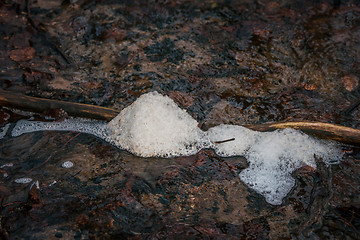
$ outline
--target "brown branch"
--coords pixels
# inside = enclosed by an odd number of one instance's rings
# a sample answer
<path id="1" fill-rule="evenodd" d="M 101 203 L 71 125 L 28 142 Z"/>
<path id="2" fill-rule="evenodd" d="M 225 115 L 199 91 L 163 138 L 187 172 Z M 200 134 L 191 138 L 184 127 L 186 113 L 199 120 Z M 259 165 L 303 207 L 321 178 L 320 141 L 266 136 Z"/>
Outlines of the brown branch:
<path id="1" fill-rule="evenodd" d="M 2 106 L 24 110 L 34 112 L 42 113 L 47 110 L 52 109 L 58 108 L 62 109 L 70 115 L 72 116 L 103 120 L 109 121 L 119 114 L 119 111 L 113 109 L 85 104 L 76 103 L 61 101 L 31 97 L 23 95 L 18 94 L 0 89 L 0 106 Z"/>
<path id="2" fill-rule="evenodd" d="M 273 123 L 257 124 L 245 125 L 243 126 L 253 130 L 260 131 L 272 131 L 278 129 L 291 128 L 300 130 L 308 134 L 319 138 L 336 140 L 337 141 L 349 144 L 360 145 L 360 130 L 335 124 L 318 122 L 312 122 L 303 121 L 299 122 L 293 122 Z"/>
<path id="3" fill-rule="evenodd" d="M 56 108 L 60 108 L 67 112 L 70 116 L 82 117 L 110 121 L 119 114 L 118 110 L 102 107 L 84 104 L 59 101 L 32 97 L 21 95 L 3 90 L 0 90 L 0 106 L 10 107 L 29 111 L 42 113 L 46 110 Z M 300 130 L 308 134 L 319 138 L 336 140 L 345 143 L 355 145 L 360 145 L 360 130 L 352 128 L 334 124 L 318 122 L 310 122 L 303 121 L 299 122 L 293 122 L 273 123 L 257 124 L 243 125 L 243 126 L 256 131 L 272 131 L 277 129 L 292 128 Z"/>

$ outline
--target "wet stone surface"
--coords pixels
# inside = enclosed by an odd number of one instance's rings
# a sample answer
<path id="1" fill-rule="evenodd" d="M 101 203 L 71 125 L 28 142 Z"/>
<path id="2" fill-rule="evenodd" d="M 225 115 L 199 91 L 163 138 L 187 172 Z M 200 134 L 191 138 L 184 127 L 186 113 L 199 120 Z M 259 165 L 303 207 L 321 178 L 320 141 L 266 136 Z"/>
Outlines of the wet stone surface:
<path id="1" fill-rule="evenodd" d="M 335 1 L 144 1 L 90 1 L 86 0 L 70 1 L 42 1 L 9 0 L 0 2 L 0 88 L 38 97 L 98 105 L 121 110 L 133 102 L 144 93 L 155 91 L 168 95 L 199 122 L 199 126 L 204 130 L 222 123 L 236 124 L 299 120 L 310 120 L 335 123 L 356 128 L 360 127 L 359 88 L 360 66 L 360 6 L 357 0 Z M 347 153 L 341 163 L 327 168 L 319 162 L 316 170 L 306 166 L 293 173 L 297 184 L 280 206 L 270 205 L 258 194 L 241 182 L 238 175 L 248 165 L 246 159 L 241 157 L 221 158 L 210 150 L 203 150 L 194 156 L 165 159 L 159 158 L 140 158 L 111 146 L 93 136 L 71 132 L 51 132 L 28 133 L 12 139 L 8 133 L 0 141 L 0 239 L 279 239 L 360 239 L 360 219 L 359 210 L 360 156 L 358 147 L 344 146 Z M 30 117 L 23 113 L 5 108 L 0 108 L 0 127 Z M 59 109 L 54 109 L 41 115 L 33 115 L 35 120 L 60 121 L 68 116 Z M 71 168 L 63 168 L 62 164 L 68 161 L 74 164 Z M 14 182 L 22 178 L 32 179 L 27 183 Z"/>

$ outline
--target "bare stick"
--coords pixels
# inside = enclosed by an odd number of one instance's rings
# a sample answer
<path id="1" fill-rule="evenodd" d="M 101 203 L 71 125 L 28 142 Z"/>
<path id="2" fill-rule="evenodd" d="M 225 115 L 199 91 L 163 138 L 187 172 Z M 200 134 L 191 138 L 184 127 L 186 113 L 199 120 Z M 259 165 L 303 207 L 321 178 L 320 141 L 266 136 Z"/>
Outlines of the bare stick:
<path id="1" fill-rule="evenodd" d="M 313 136 L 326 139 L 330 139 L 349 144 L 360 145 L 360 130 L 335 124 L 318 122 L 312 122 L 303 121 L 299 122 L 291 122 L 273 123 L 257 124 L 245 125 L 243 126 L 253 130 L 260 131 L 272 131 L 278 129 L 291 128 L 301 130 L 306 133 Z"/>
<path id="2" fill-rule="evenodd" d="M 236 138 L 232 138 L 230 139 L 219 141 L 215 141 L 214 144 L 219 144 L 228 142 L 236 140 L 234 139 Z"/>
<path id="3" fill-rule="evenodd" d="M 62 109 L 72 116 L 103 120 L 109 121 L 119 114 L 119 111 L 113 109 L 85 104 L 76 103 L 68 102 L 46 99 L 39 98 L 26 96 L 3 90 L 0 90 L 0 106 L 4 106 L 34 112 L 42 113 L 47 110 L 51 109 L 58 108 Z"/>

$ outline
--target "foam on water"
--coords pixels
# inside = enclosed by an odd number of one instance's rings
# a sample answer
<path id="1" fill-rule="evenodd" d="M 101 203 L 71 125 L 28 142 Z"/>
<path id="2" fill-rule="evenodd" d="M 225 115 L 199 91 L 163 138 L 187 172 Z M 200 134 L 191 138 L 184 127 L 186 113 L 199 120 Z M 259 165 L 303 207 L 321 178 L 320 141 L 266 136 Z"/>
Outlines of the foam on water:
<path id="1" fill-rule="evenodd" d="M 241 155 L 246 157 L 249 163 L 249 167 L 240 173 L 241 180 L 253 189 L 264 196 L 267 202 L 276 205 L 281 204 L 283 199 L 290 191 L 295 184 L 295 180 L 291 177 L 291 173 L 302 166 L 307 165 L 316 168 L 315 156 L 321 159 L 327 164 L 340 162 L 342 156 L 340 147 L 334 142 L 318 140 L 307 135 L 299 131 L 292 129 L 277 130 L 273 132 L 256 132 L 240 126 L 225 125 L 221 125 L 208 130 L 208 135 L 211 141 L 217 141 L 224 138 L 235 138 L 235 141 L 219 144 L 215 144 L 213 147 L 218 155 L 225 156 Z"/>
<path id="2" fill-rule="evenodd" d="M 105 122 L 85 119 L 75 119 L 71 118 L 65 120 L 61 122 L 45 122 L 35 121 L 21 120 L 17 122 L 11 133 L 13 137 L 19 136 L 25 133 L 48 130 L 51 131 L 75 131 L 79 132 L 92 134 L 98 137 L 109 141 L 107 132 L 106 124 Z"/>
<path id="3" fill-rule="evenodd" d="M 185 111 L 178 107 L 173 100 L 156 92 L 153 92 L 140 96 L 136 101 L 126 108 L 115 118 L 108 124 L 108 128 L 111 134 L 111 138 L 115 144 L 137 155 L 144 157 L 158 156 L 162 157 L 166 157 L 195 154 L 200 149 L 204 146 L 204 132 L 197 127 L 198 123 Z"/>
<path id="4" fill-rule="evenodd" d="M 31 132 L 47 130 L 66 131 L 75 131 L 92 134 L 109 142 L 122 149 L 127 150 L 138 156 L 147 157 L 167 157 L 194 154 L 206 145 L 205 133 L 198 128 L 197 123 L 188 113 L 177 106 L 173 100 L 156 92 L 151 92 L 140 97 L 132 104 L 123 110 L 119 115 L 106 125 L 106 123 L 92 120 L 80 119 L 68 119 L 61 122 L 47 122 L 20 120 L 16 125 L 12 131 L 12 136 L 16 137 L 22 134 Z"/>
<path id="5" fill-rule="evenodd" d="M 204 147 L 211 147 L 221 156 L 233 156 L 238 155 L 246 157 L 250 166 L 239 174 L 241 180 L 251 188 L 264 196 L 267 202 L 277 205 L 282 203 L 283 198 L 287 195 L 294 185 L 296 181 L 290 176 L 293 171 L 305 165 L 316 168 L 315 156 L 321 159 L 327 164 L 340 162 L 342 156 L 340 147 L 333 142 L 318 140 L 296 130 L 290 129 L 279 130 L 272 132 L 257 132 L 240 126 L 228 125 L 222 125 L 214 127 L 205 132 L 198 128 L 198 123 L 185 111 L 179 108 L 171 99 L 156 92 L 152 92 L 143 95 L 125 109 L 109 123 L 82 119 L 70 119 L 60 122 L 19 121 L 13 129 L 12 136 L 18 136 L 24 133 L 46 130 L 75 131 L 92 134 L 109 142 L 122 149 L 126 149 L 136 155 L 144 157 L 168 157 L 194 154 Z M 215 144 L 214 142 L 225 140 L 235 138 L 234 141 Z"/>

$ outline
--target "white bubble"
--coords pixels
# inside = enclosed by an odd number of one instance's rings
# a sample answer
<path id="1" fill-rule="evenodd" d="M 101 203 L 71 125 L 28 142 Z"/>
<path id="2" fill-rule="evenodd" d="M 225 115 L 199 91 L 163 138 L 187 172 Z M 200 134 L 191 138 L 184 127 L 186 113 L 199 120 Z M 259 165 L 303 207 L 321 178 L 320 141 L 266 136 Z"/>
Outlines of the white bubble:
<path id="1" fill-rule="evenodd" d="M 69 161 L 64 161 L 66 162 L 63 162 L 61 166 L 64 168 L 72 168 L 74 166 L 73 162 Z"/>

